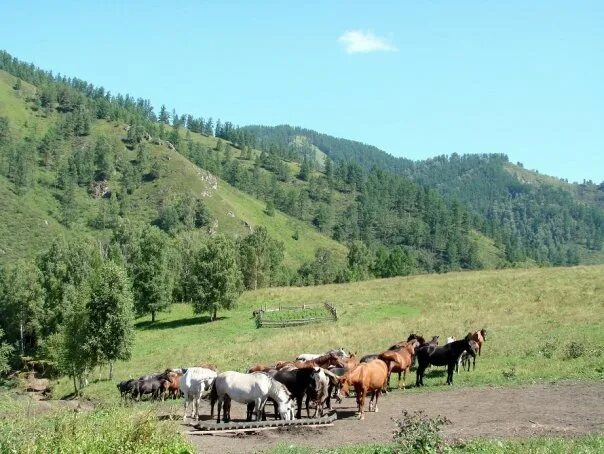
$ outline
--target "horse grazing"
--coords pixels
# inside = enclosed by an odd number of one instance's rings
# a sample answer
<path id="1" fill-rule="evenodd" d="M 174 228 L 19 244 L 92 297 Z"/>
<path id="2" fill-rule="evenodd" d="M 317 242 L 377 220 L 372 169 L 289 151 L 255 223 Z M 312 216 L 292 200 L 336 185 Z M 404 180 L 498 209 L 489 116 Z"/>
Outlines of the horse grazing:
<path id="1" fill-rule="evenodd" d="M 476 354 L 478 350 L 478 344 L 474 340 L 470 340 L 470 343 L 474 352 L 473 356 L 469 354 L 469 353 L 465 351 L 461 354 L 456 367 L 456 374 L 458 371 L 458 367 L 460 363 L 464 371 L 467 364 L 467 371 L 470 372 L 471 358 L 472 358 L 473 367 L 474 371 L 475 369 Z"/>
<path id="2" fill-rule="evenodd" d="M 392 372 L 398 373 L 398 379 L 397 388 L 400 389 L 401 373 L 403 376 L 403 388 L 405 388 L 405 381 L 406 373 L 409 372 L 412 364 L 415 353 L 415 349 L 418 344 L 417 340 L 413 340 L 406 343 L 397 350 L 388 350 L 380 354 L 378 358 L 388 364 L 388 375 L 386 383 L 387 388 L 389 385 Z"/>
<path id="3" fill-rule="evenodd" d="M 184 397 L 184 411 L 183 420 L 186 421 L 187 412 L 187 408 L 190 403 L 192 407 L 191 418 L 199 420 L 199 411 L 202 397 L 210 390 L 213 382 L 217 375 L 215 371 L 205 368 L 192 367 L 188 369 L 179 381 L 179 389 L 182 393 Z"/>
<path id="4" fill-rule="evenodd" d="M 343 376 L 339 378 L 340 388 L 344 395 L 349 396 L 351 386 L 355 390 L 358 409 L 358 418 L 364 420 L 364 405 L 367 394 L 372 393 L 371 399 L 369 403 L 369 411 L 378 412 L 378 407 L 377 407 L 379 396 L 386 383 L 388 376 L 388 365 L 380 359 L 375 360 L 367 363 L 362 363 L 354 369 L 348 372 Z"/>
<path id="5" fill-rule="evenodd" d="M 326 354 L 318 357 L 314 359 L 303 361 L 297 361 L 288 365 L 293 366 L 297 368 L 312 368 L 316 367 L 327 368 L 330 366 L 337 366 L 341 358 L 333 352 L 330 352 Z"/>
<path id="6" fill-rule="evenodd" d="M 245 404 L 253 402 L 255 406 L 256 416 L 259 422 L 262 417 L 262 411 L 268 398 L 272 399 L 277 403 L 279 413 L 282 419 L 287 421 L 293 419 L 292 396 L 286 387 L 265 373 L 258 372 L 250 374 L 244 374 L 232 371 L 227 371 L 218 375 L 214 381 L 211 392 L 211 405 L 213 417 L 214 404 L 218 401 L 217 422 L 220 422 L 220 415 L 224 401 L 224 422 L 228 422 L 230 418 L 230 400 Z"/>
<path id="7" fill-rule="evenodd" d="M 486 340 L 486 336 L 487 332 L 484 328 L 475 332 L 471 335 L 473 340 L 478 344 L 478 355 L 481 356 L 481 349 L 482 345 Z"/>
<path id="8" fill-rule="evenodd" d="M 129 379 L 131 380 L 126 380 L 121 382 L 117 385 L 117 389 L 120 391 L 121 399 L 127 400 L 128 396 L 131 396 L 134 389 L 135 385 L 138 381 L 134 379 Z"/>
<path id="9" fill-rule="evenodd" d="M 468 334 L 464 339 L 458 340 L 445 345 L 441 347 L 437 347 L 429 344 L 425 344 L 417 349 L 418 367 L 416 374 L 416 386 L 423 386 L 423 377 L 426 369 L 429 365 L 440 366 L 447 366 L 447 385 L 453 385 L 453 375 L 455 368 L 460 356 L 464 351 L 468 352 L 471 356 L 476 356 L 470 343 L 472 334 Z"/>
<path id="10" fill-rule="evenodd" d="M 315 410 L 313 418 L 319 413 L 319 416 L 323 417 L 325 405 L 326 407 L 331 410 L 331 395 L 333 390 L 337 389 L 338 381 L 338 377 L 331 372 L 322 368 L 316 367 L 311 375 L 311 379 L 307 393 L 306 405 L 307 417 L 310 417 L 309 404 L 312 400 L 315 406 Z M 338 395 L 335 397 L 341 401 Z"/>
<path id="11" fill-rule="evenodd" d="M 311 353 L 304 353 L 297 356 L 295 361 L 307 361 L 316 359 L 323 355 Z M 338 347 L 340 348 L 330 350 L 324 354 L 326 355 L 333 354 L 341 358 L 345 358 L 349 356 L 343 347 Z"/>
<path id="12" fill-rule="evenodd" d="M 296 418 L 300 420 L 301 416 L 302 402 L 314 378 L 313 375 L 316 369 L 312 368 L 297 368 L 291 369 L 283 368 L 275 372 L 274 379 L 281 383 L 289 390 L 296 402 Z"/>
<path id="13" fill-rule="evenodd" d="M 180 381 L 182 374 L 169 370 L 164 373 L 164 378 L 162 379 L 164 391 L 164 396 L 161 398 L 170 397 L 175 399 L 181 395 L 180 387 Z"/>
<path id="14" fill-rule="evenodd" d="M 275 366 L 269 366 L 261 364 L 256 364 L 248 369 L 247 373 L 262 372 L 268 372 L 275 369 Z"/>

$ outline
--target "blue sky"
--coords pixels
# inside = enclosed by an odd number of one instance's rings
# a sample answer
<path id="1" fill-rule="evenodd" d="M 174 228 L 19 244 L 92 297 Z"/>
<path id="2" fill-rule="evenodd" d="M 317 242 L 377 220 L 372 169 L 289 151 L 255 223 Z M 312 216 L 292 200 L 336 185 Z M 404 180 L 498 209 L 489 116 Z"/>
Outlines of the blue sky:
<path id="1" fill-rule="evenodd" d="M 32 2 L 0 1 L 0 46 L 19 58 L 53 71 L 86 79 L 109 90 L 149 98 L 157 108 L 163 103 L 181 113 L 217 117 L 239 124 L 293 124 L 372 144 L 398 156 L 419 159 L 441 154 L 502 152 L 531 169 L 572 180 L 604 181 L 604 2 L 533 1 L 477 2 L 427 0 L 403 2 L 226 2 L 124 2 L 96 1 Z"/>

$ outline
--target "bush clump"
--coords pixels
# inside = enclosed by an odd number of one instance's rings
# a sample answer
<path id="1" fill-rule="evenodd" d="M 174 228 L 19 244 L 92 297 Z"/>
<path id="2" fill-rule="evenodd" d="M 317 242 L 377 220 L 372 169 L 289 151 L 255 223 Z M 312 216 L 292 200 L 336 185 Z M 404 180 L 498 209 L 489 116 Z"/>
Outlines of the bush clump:
<path id="1" fill-rule="evenodd" d="M 409 452 L 420 453 L 441 453 L 449 450 L 449 447 L 443 437 L 441 431 L 442 426 L 451 422 L 448 419 L 440 416 L 433 418 L 428 417 L 423 411 L 411 413 L 405 410 L 401 419 L 394 419 L 396 426 L 394 433 L 394 441 L 396 444 L 395 452 L 405 453 Z"/>
<path id="2" fill-rule="evenodd" d="M 193 449 L 169 422 L 160 422 L 154 414 L 139 412 L 132 414 L 125 409 L 114 408 L 87 412 L 60 411 L 39 419 L 33 419 L 17 416 L 8 423 L 0 424 L 0 452 L 26 452 L 95 453 L 155 453 L 159 452 L 182 453 L 192 453 Z"/>
<path id="3" fill-rule="evenodd" d="M 586 351 L 586 347 L 583 343 L 575 342 L 574 341 L 569 343 L 565 347 L 564 354 L 564 358 L 568 360 L 569 359 L 575 359 L 580 357 L 584 355 Z"/>

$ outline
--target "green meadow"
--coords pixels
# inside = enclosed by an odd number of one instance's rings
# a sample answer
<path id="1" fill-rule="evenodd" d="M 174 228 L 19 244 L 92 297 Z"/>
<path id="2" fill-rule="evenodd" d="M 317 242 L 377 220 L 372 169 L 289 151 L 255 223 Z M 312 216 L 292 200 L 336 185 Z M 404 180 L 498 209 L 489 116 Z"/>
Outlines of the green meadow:
<path id="1" fill-rule="evenodd" d="M 273 288 L 243 293 L 236 310 L 219 313 L 219 320 L 211 323 L 207 315 L 195 315 L 187 304 L 176 304 L 152 325 L 149 318 L 138 319 L 135 347 L 131 361 L 115 364 L 113 382 L 103 380 L 94 382 L 84 389 L 84 396 L 103 402 L 117 402 L 119 398 L 115 386 L 116 381 L 173 367 L 190 366 L 206 362 L 216 364 L 220 370 L 244 370 L 256 363 L 270 364 L 280 360 L 291 360 L 301 353 L 321 352 L 341 346 L 359 355 L 381 351 L 413 332 L 426 336 L 439 335 L 442 342 L 449 336 L 461 337 L 471 330 L 487 328 L 488 336 L 475 371 L 454 377 L 458 386 L 529 383 L 541 380 L 584 379 L 604 379 L 604 266 L 580 266 L 571 268 L 541 268 L 453 273 L 376 280 L 347 284 L 297 288 Z M 251 312 L 265 304 L 289 306 L 330 302 L 337 308 L 339 321 L 285 328 L 257 328 Z M 61 397 L 72 392 L 70 380 L 62 379 L 55 383 L 54 397 Z M 443 387 L 444 378 L 435 377 L 426 379 L 425 393 Z M 406 382 L 413 384 L 416 375 L 412 373 Z M 96 370 L 90 379 L 99 378 Z"/>

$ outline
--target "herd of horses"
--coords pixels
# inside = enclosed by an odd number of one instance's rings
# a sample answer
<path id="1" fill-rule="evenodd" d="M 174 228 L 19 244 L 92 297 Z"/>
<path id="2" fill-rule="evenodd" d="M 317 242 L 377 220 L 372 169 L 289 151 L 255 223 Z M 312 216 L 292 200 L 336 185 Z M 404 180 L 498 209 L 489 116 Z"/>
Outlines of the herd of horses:
<path id="1" fill-rule="evenodd" d="M 117 386 L 123 398 L 139 400 L 145 395 L 158 399 L 184 397 L 184 421 L 191 406 L 191 418 L 198 420 L 200 416 L 201 399 L 209 394 L 212 418 L 217 403 L 217 422 L 221 421 L 221 411 L 224 423 L 230 421 L 231 400 L 247 405 L 247 420 L 251 420 L 254 413 L 257 420 L 266 418 L 265 405 L 268 401 L 273 402 L 275 417 L 285 420 L 300 419 L 302 415 L 302 405 L 305 399 L 306 413 L 310 418 L 310 408 L 314 407 L 313 417 L 322 416 L 325 410 L 331 410 L 331 399 L 341 402 L 341 395 L 348 397 L 353 389 L 356 396 L 358 419 L 364 419 L 365 397 L 370 396 L 368 410 L 377 412 L 380 394 L 388 392 L 391 375 L 398 372 L 397 388 L 405 387 L 405 378 L 415 364 L 416 370 L 416 386 L 423 386 L 426 369 L 431 366 L 445 366 L 447 370 L 447 384 L 452 386 L 454 374 L 461 367 L 469 371 L 471 365 L 475 368 L 476 356 L 480 356 L 486 337 L 486 329 L 480 329 L 458 340 L 450 336 L 444 345 L 439 346 L 439 337 L 435 336 L 429 341 L 416 334 L 409 335 L 407 340 L 394 344 L 385 351 L 357 358 L 356 354 L 347 352 L 342 348 L 331 350 L 324 354 L 301 354 L 293 361 L 281 361 L 272 365 L 256 364 L 245 373 L 230 371 L 219 373 L 212 364 L 203 364 L 190 368 L 168 369 L 163 372 L 121 382 Z"/>

